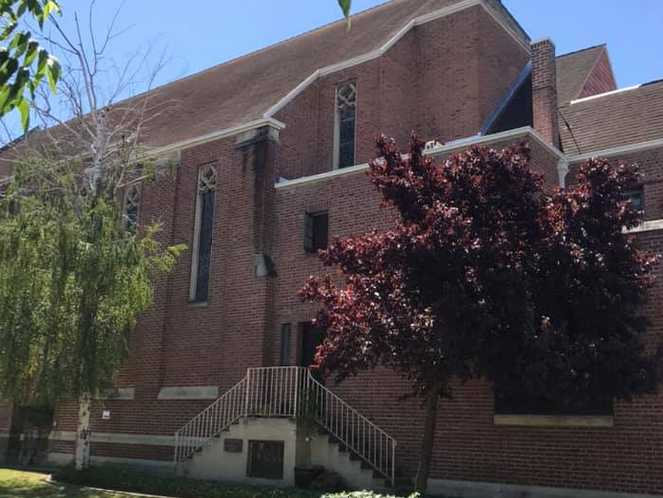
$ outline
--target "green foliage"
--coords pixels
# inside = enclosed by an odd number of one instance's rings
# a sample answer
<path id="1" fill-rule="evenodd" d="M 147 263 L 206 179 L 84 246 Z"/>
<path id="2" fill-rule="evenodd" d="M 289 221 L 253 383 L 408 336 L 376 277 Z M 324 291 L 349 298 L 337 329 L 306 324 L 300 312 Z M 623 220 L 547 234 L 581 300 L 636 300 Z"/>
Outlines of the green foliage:
<path id="1" fill-rule="evenodd" d="M 137 235 L 128 232 L 122 223 L 118 203 L 110 194 L 103 195 L 84 190 L 79 173 L 82 169 L 80 162 L 64 161 L 45 164 L 42 159 L 19 163 L 0 203 L 0 392 L 13 400 L 34 405 L 50 405 L 58 399 L 96 393 L 112 386 L 114 377 L 128 353 L 128 338 L 139 316 L 152 302 L 152 281 L 157 274 L 171 269 L 184 247 L 163 248 L 158 241 L 159 225 L 148 226 Z"/>
<path id="2" fill-rule="evenodd" d="M 33 98 L 37 87 L 46 79 L 52 91 L 54 91 L 61 72 L 61 67 L 57 59 L 50 55 L 29 32 L 19 29 L 20 20 L 27 14 L 36 20 L 41 30 L 50 15 L 60 12 L 59 4 L 54 0 L 0 0 L 0 18 L 2 23 L 0 27 L 0 60 L 0 116 L 15 109 L 19 110 L 24 129 L 29 128 L 29 107 L 26 92 Z"/>
<path id="3" fill-rule="evenodd" d="M 79 488 L 74 486 L 53 485 L 47 482 L 48 475 L 40 473 L 19 471 L 4 469 L 0 469 L 0 497 L 5 498 L 115 498 L 126 498 L 126 495 L 112 494 L 86 489 Z"/>
<path id="4" fill-rule="evenodd" d="M 350 28 L 350 13 L 352 2 L 352 0 L 338 0 L 338 3 L 346 19 L 348 24 L 348 28 Z"/>
<path id="5" fill-rule="evenodd" d="M 100 467 L 91 467 L 83 471 L 76 471 L 72 466 L 59 470 L 53 477 L 59 481 L 68 483 L 108 489 L 128 491 L 153 495 L 161 495 L 182 498 L 396 498 L 367 491 L 334 493 L 330 494 L 322 492 L 297 489 L 287 489 L 245 486 L 195 480 L 183 478 L 165 477 L 138 473 L 122 466 L 109 465 Z M 409 498 L 416 498 L 415 494 Z"/>

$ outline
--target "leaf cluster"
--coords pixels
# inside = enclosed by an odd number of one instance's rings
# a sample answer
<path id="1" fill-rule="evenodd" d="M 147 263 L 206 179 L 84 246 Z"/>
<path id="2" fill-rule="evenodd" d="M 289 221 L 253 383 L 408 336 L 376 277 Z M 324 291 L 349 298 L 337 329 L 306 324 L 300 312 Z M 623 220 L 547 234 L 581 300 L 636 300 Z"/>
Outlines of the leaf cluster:
<path id="1" fill-rule="evenodd" d="M 121 217 L 120 203 L 110 195 L 95 195 L 81 182 L 81 163 L 70 160 L 45 164 L 41 158 L 19 162 L 11 182 L 7 184 L 0 205 L 0 391 L 6 396 L 24 404 L 48 405 L 59 399 L 98 392 L 111 387 L 118 371 L 127 356 L 130 334 L 140 314 L 152 303 L 152 284 L 157 275 L 172 268 L 183 247 L 164 248 L 159 241 L 159 225 L 146 226 L 138 235 L 127 231 Z"/>
<path id="2" fill-rule="evenodd" d="M 4 44 L 0 49 L 0 116 L 18 108 L 20 112 L 23 129 L 29 129 L 30 105 L 26 95 L 27 91 L 33 100 L 37 89 L 46 78 L 52 91 L 55 92 L 57 82 L 61 74 L 60 62 L 43 48 L 31 32 L 19 29 L 21 19 L 28 14 L 37 21 L 41 30 L 50 15 L 60 13 L 59 4 L 54 0 L 0 0 L 0 43 Z"/>
<path id="3" fill-rule="evenodd" d="M 384 203 L 399 214 L 400 221 L 390 230 L 337 240 L 320 256 L 325 264 L 340 269 L 340 276 L 312 277 L 300 293 L 304 299 L 322 304 L 317 323 L 327 329 L 327 338 L 315 357 L 319 367 L 340 379 L 379 365 L 392 367 L 413 381 L 412 395 L 424 395 L 434 389 L 450 397 L 452 378 L 485 377 L 508 389 L 523 390 L 554 399 L 564 398 L 572 404 L 588 397 L 625 398 L 654 389 L 657 382 L 656 355 L 646 349 L 642 339 L 647 327 L 642 311 L 656 258 L 638 248 L 635 240 L 623 231 L 638 224 L 641 216 L 622 196 L 639 182 L 636 167 L 591 160 L 580 168 L 576 184 L 564 191 L 548 194 L 524 143 L 500 151 L 477 146 L 437 164 L 422 154 L 423 144 L 413 137 L 408 155 L 400 153 L 394 142 L 383 138 L 378 141 L 379 158 L 370 163 L 370 179 L 383 196 Z"/>

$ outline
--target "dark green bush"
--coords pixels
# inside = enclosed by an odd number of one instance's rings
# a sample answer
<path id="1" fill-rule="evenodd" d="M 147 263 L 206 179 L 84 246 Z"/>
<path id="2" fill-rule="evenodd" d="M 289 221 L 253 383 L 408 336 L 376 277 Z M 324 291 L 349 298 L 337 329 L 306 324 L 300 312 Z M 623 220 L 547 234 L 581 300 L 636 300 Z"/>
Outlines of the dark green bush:
<path id="1" fill-rule="evenodd" d="M 56 472 L 53 477 L 59 481 L 77 485 L 129 492 L 169 496 L 180 498 L 396 498 L 365 491 L 357 492 L 326 493 L 295 489 L 288 489 L 257 487 L 196 480 L 177 477 L 166 477 L 150 474 L 140 473 L 122 466 L 109 465 L 105 466 L 92 467 L 83 471 L 77 471 L 72 467 L 63 468 Z"/>

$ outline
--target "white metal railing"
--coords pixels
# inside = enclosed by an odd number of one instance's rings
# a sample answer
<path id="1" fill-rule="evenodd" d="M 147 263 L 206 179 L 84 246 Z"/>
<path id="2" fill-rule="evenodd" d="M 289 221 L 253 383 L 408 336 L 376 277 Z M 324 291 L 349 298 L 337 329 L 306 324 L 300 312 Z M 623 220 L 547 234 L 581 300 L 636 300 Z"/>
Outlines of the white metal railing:
<path id="1" fill-rule="evenodd" d="M 175 433 L 175 462 L 178 463 L 192 456 L 197 450 L 202 448 L 225 429 L 238 420 L 245 414 L 245 403 L 247 382 L 245 378 L 221 396 L 212 404 L 191 420 Z"/>
<path id="2" fill-rule="evenodd" d="M 396 440 L 315 379 L 309 369 L 298 367 L 265 367 L 247 369 L 247 376 L 184 426 L 175 434 L 175 460 L 176 464 L 191 457 L 232 424 L 241 418 L 249 416 L 268 417 L 298 417 L 311 419 L 326 430 L 341 445 L 361 459 L 386 478 L 395 483 L 395 464 Z"/>

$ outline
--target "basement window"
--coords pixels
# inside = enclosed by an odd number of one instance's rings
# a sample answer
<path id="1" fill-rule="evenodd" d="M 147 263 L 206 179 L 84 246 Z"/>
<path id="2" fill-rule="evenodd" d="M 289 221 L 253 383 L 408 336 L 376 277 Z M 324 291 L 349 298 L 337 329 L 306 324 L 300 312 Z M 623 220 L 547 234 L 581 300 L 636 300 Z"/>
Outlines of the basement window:
<path id="1" fill-rule="evenodd" d="M 283 479 L 284 455 L 284 441 L 260 441 L 250 440 L 248 450 L 248 458 L 247 477 L 264 479 L 279 480 Z"/>
<path id="2" fill-rule="evenodd" d="M 305 213 L 304 240 L 304 248 L 307 253 L 317 253 L 317 251 L 327 249 L 328 245 L 328 230 L 329 220 L 327 211 L 321 211 L 323 212 L 309 213 Z"/>
<path id="3" fill-rule="evenodd" d="M 548 399 L 542 396 L 533 396 L 524 392 L 507 392 L 503 390 L 495 389 L 495 414 L 500 415 L 535 415 L 558 416 L 613 416 L 613 403 L 611 399 L 587 399 L 574 403 Z"/>
<path id="4" fill-rule="evenodd" d="M 635 189 L 624 193 L 622 196 L 625 201 L 630 201 L 632 205 L 636 210 L 640 211 L 644 211 L 645 206 L 644 197 L 644 193 L 642 188 L 638 188 L 640 189 Z"/>
<path id="5" fill-rule="evenodd" d="M 210 267 L 215 208 L 217 175 L 215 167 L 211 165 L 207 165 L 199 170 L 195 211 L 194 232 L 191 270 L 190 301 L 202 304 L 208 300 Z"/>
<path id="6" fill-rule="evenodd" d="M 339 169 L 355 165 L 356 120 L 357 89 L 356 82 L 347 82 L 337 87 L 336 92 L 334 140 L 334 169 Z"/>

